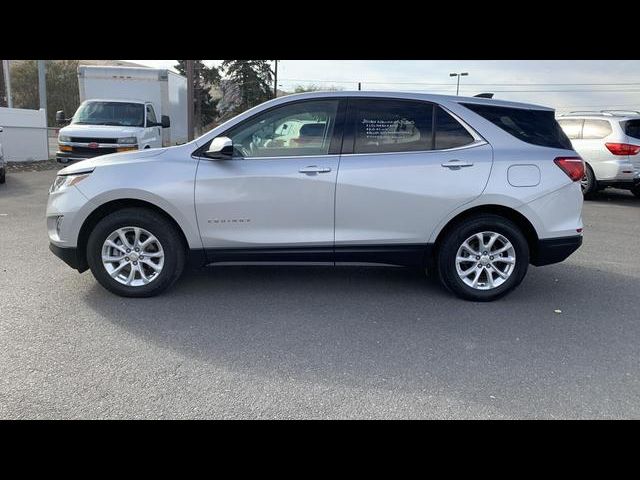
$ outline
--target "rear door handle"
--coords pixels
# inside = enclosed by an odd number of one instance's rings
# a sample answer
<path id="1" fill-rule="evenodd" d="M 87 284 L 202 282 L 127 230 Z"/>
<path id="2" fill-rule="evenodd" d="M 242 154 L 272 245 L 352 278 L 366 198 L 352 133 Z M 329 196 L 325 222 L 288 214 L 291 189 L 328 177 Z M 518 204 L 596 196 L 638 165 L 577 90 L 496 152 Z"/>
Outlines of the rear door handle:
<path id="1" fill-rule="evenodd" d="M 458 160 L 454 159 L 446 163 L 442 163 L 441 166 L 447 168 L 456 170 L 461 168 L 464 167 L 470 167 L 474 165 L 473 163 L 469 162 L 465 162 Z"/>
<path id="2" fill-rule="evenodd" d="M 311 165 L 311 166 L 304 167 L 299 169 L 300 174 L 301 173 L 309 174 L 318 173 L 326 173 L 331 172 L 331 168 L 327 167 L 319 167 L 315 165 Z"/>

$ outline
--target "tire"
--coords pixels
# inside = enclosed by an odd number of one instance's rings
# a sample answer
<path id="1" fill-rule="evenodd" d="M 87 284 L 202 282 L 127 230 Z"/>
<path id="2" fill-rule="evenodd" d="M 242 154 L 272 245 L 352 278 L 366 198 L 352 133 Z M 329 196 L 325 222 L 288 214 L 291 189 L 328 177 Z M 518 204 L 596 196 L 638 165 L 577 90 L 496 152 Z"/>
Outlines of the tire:
<path id="1" fill-rule="evenodd" d="M 105 288 L 115 294 L 126 297 L 150 297 L 160 294 L 172 285 L 181 275 L 185 264 L 185 246 L 179 233 L 174 225 L 163 216 L 151 210 L 142 208 L 127 208 L 112 213 L 100 220 L 91 233 L 87 245 L 87 261 L 96 280 Z M 103 253 L 113 259 L 118 261 L 103 263 Z M 136 231 L 139 232 L 139 243 L 135 242 Z M 113 247 L 106 245 L 107 239 L 112 242 Z M 124 234 L 126 245 L 118 233 Z M 139 252 L 134 252 L 135 248 L 139 248 Z M 130 247 L 128 254 L 126 247 Z"/>
<path id="2" fill-rule="evenodd" d="M 519 285 L 527 272 L 529 261 L 529 248 L 527 240 L 517 225 L 503 217 L 491 214 L 483 214 L 476 217 L 464 219 L 450 230 L 438 246 L 436 259 L 439 277 L 442 284 L 453 293 L 463 299 L 475 301 L 492 301 L 505 295 Z M 486 246 L 491 242 L 491 238 L 495 236 L 492 247 L 486 250 L 478 248 L 478 238 L 474 235 L 484 233 L 483 242 Z M 477 275 L 477 287 L 470 285 L 465 281 L 473 282 Z M 462 245 L 467 241 L 472 250 L 467 249 Z M 459 263 L 456 258 L 471 258 Z M 466 277 L 457 271 L 470 272 Z M 498 252 L 510 244 L 512 248 L 508 248 L 503 252 Z M 472 254 L 471 250 L 475 251 L 478 255 Z M 479 275 L 476 268 L 480 270 Z"/>
<path id="3" fill-rule="evenodd" d="M 640 184 L 635 186 L 631 189 L 631 192 L 638 198 L 640 198 Z"/>
<path id="4" fill-rule="evenodd" d="M 585 175 L 581 182 L 582 192 L 585 199 L 589 199 L 593 197 L 596 192 L 600 190 L 596 179 L 593 171 L 589 164 L 585 164 Z"/>
<path id="5" fill-rule="evenodd" d="M 3 169 L 0 169 L 0 184 L 4 184 L 6 181 L 6 172 L 5 168 L 1 168 Z"/>

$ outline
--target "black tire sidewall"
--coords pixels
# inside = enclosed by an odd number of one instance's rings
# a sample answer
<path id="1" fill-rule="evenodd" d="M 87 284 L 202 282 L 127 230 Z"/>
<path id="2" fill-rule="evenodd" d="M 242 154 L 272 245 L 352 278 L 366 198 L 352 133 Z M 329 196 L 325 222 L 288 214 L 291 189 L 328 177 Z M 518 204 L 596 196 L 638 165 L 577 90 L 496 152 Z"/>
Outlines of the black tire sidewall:
<path id="1" fill-rule="evenodd" d="M 118 295 L 130 297 L 146 297 L 156 295 L 167 289 L 175 282 L 182 272 L 185 260 L 184 247 L 178 233 L 169 221 L 151 210 L 138 208 L 134 209 L 125 209 L 112 213 L 101 220 L 95 227 L 89 237 L 87 245 L 87 261 L 94 276 L 104 288 Z M 132 287 L 121 284 L 111 277 L 102 264 L 101 251 L 106 237 L 119 228 L 133 226 L 140 227 L 148 231 L 156 237 L 162 246 L 165 255 L 163 268 L 159 276 L 147 285 Z"/>
<path id="2" fill-rule="evenodd" d="M 592 169 L 589 164 L 585 163 L 585 174 L 587 178 L 588 183 L 586 188 L 582 191 L 584 198 L 591 198 L 598 190 L 598 188 L 594 173 Z"/>
<path id="3" fill-rule="evenodd" d="M 438 250 L 438 270 L 441 281 L 452 292 L 462 298 L 475 301 L 490 301 L 503 296 L 520 284 L 528 269 L 530 251 L 526 238 L 516 224 L 505 218 L 495 215 L 484 215 L 479 217 L 464 220 L 454 227 L 443 241 Z M 483 231 L 493 231 L 506 237 L 514 247 L 516 255 L 516 264 L 513 272 L 506 282 L 494 289 L 488 290 L 477 290 L 470 287 L 463 282 L 457 274 L 455 260 L 460 245 L 468 238 L 474 234 Z"/>
<path id="4" fill-rule="evenodd" d="M 637 197 L 638 198 L 640 198 L 640 184 L 635 186 L 631 189 L 631 193 Z"/>

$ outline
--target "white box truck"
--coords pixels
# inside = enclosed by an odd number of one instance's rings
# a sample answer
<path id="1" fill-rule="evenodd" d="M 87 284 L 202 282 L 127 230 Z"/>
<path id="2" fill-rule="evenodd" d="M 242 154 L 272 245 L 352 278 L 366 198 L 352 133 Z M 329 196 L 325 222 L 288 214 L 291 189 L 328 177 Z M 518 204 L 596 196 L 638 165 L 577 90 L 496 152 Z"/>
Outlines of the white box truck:
<path id="1" fill-rule="evenodd" d="M 187 142 L 187 78 L 166 69 L 155 69 L 140 67 L 113 67 L 81 66 L 77 69 L 81 104 L 71 119 L 66 119 L 64 111 L 57 111 L 56 118 L 59 123 L 71 122 L 68 126 L 60 129 L 58 140 L 59 146 L 56 157 L 59 162 L 65 163 L 71 160 L 79 160 L 116 152 L 176 145 Z"/>

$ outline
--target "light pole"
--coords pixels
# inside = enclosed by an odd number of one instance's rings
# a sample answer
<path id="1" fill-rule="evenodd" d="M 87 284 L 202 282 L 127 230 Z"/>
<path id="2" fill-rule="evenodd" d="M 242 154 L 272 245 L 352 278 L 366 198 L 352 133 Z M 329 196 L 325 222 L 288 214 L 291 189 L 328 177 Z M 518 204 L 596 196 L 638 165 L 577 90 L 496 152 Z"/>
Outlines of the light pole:
<path id="1" fill-rule="evenodd" d="M 274 98 L 277 98 L 277 89 L 278 83 L 277 79 L 278 75 L 278 60 L 274 60 L 274 94 L 273 92 Z"/>
<path id="2" fill-rule="evenodd" d="M 460 73 L 450 73 L 450 77 L 457 77 L 457 83 L 456 96 L 460 95 L 459 94 L 460 78 L 462 76 L 467 76 L 469 75 L 468 72 L 462 72 Z"/>

